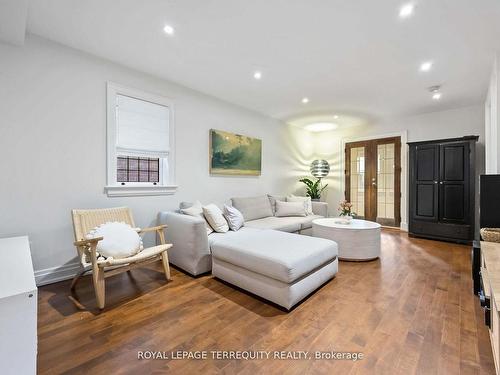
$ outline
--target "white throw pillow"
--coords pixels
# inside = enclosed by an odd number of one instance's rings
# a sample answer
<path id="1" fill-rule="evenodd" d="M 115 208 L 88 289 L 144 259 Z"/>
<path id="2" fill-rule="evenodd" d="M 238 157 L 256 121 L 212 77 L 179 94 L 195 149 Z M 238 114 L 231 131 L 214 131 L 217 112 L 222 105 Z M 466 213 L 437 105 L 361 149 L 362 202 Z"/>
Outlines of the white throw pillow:
<path id="1" fill-rule="evenodd" d="M 226 205 L 224 205 L 224 216 L 226 219 L 231 230 L 236 231 L 240 229 L 244 224 L 244 218 L 242 213 L 234 207 Z"/>
<path id="2" fill-rule="evenodd" d="M 213 229 L 208 222 L 207 222 L 203 213 L 203 209 L 202 204 L 198 201 L 196 201 L 191 207 L 187 208 L 181 209 L 181 213 L 191 216 L 198 217 L 202 218 L 204 220 L 206 229 L 207 235 L 213 232 Z"/>
<path id="3" fill-rule="evenodd" d="M 223 215 L 222 211 L 214 204 L 210 204 L 202 207 L 205 218 L 208 222 L 215 232 L 224 233 L 228 231 L 229 227 L 227 222 Z"/>
<path id="4" fill-rule="evenodd" d="M 308 196 L 306 197 L 291 195 L 290 195 L 286 197 L 287 202 L 305 202 L 306 208 L 306 214 L 308 215 L 312 215 L 314 214 L 312 208 L 312 202 L 311 197 Z"/>
<path id="5" fill-rule="evenodd" d="M 276 201 L 276 217 L 296 216 L 300 216 L 304 217 L 307 216 L 305 206 L 305 202 L 288 202 Z"/>
<path id="6" fill-rule="evenodd" d="M 103 237 L 103 240 L 99 241 L 96 249 L 99 254 L 107 258 L 113 258 L 117 259 L 130 257 L 136 254 L 143 249 L 142 240 L 135 229 L 134 229 L 128 224 L 121 222 L 108 222 L 95 228 L 86 235 L 87 240 L 88 239 L 99 237 Z"/>

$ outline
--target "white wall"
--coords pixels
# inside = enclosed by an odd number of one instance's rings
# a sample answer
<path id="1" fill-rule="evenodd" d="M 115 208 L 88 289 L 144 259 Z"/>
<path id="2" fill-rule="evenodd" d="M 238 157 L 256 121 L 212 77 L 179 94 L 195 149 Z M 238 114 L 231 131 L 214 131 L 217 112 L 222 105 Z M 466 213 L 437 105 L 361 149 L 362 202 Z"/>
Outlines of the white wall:
<path id="1" fill-rule="evenodd" d="M 321 158 L 330 162 L 332 172 L 323 182 L 329 184 L 324 199 L 330 204 L 330 214 L 335 215 L 338 204 L 344 197 L 344 158 L 343 143 L 357 139 L 374 138 L 400 135 L 407 136 L 407 142 L 458 137 L 468 135 L 479 135 L 479 142 L 477 148 L 477 173 L 484 173 L 484 110 L 481 104 L 457 109 L 430 113 L 414 116 L 389 118 L 367 125 L 306 135 L 305 131 L 289 125 L 289 138 L 292 142 L 295 138 L 296 147 L 302 149 L 301 153 L 295 153 L 296 164 L 303 166 L 298 174 L 304 176 L 309 174 L 309 164 L 316 158 Z M 402 228 L 407 230 L 407 191 L 406 187 L 407 169 L 407 148 L 402 137 L 402 195 L 401 206 Z M 299 184 L 294 185 L 299 192 L 302 188 Z"/>
<path id="2" fill-rule="evenodd" d="M 286 128 L 279 122 L 188 89 L 30 35 L 23 48 L 0 43 L 0 169 L 1 173 L 0 196 L 0 237 L 26 234 L 30 237 L 34 265 L 39 281 L 54 271 L 53 277 L 66 277 L 73 272 L 76 261 L 70 214 L 71 208 L 99 208 L 125 205 L 132 208 L 138 227 L 153 224 L 158 211 L 176 209 L 180 201 L 198 199 L 204 202 L 223 202 L 229 197 L 283 192 L 293 185 L 293 179 L 286 179 L 291 163 L 285 143 Z M 172 196 L 109 198 L 102 192 L 106 182 L 106 81 L 111 81 L 144 91 L 166 96 L 174 100 L 176 124 L 176 169 L 178 192 Z M 211 177 L 208 171 L 209 128 L 231 131 L 263 139 L 262 175 L 258 177 Z"/>
<path id="3" fill-rule="evenodd" d="M 498 152 L 498 146 L 500 143 L 500 114 L 498 113 L 500 106 L 499 81 L 500 73 L 499 54 L 497 54 L 494 61 L 487 97 L 484 110 L 485 112 L 485 157 L 486 173 L 491 174 L 495 174 L 500 173 L 500 155 Z"/>

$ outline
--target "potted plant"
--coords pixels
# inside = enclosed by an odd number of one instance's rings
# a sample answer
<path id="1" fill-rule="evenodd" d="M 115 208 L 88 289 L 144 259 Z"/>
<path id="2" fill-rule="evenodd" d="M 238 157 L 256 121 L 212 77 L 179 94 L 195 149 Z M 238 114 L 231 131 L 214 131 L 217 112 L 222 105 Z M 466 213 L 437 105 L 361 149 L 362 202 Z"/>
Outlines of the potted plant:
<path id="1" fill-rule="evenodd" d="M 340 211 L 340 212 L 339 216 L 342 217 L 344 222 L 348 223 L 352 220 L 354 215 L 356 215 L 357 214 L 352 211 L 352 203 L 349 202 L 345 200 L 341 202 L 340 202 L 338 210 Z"/>
<path id="2" fill-rule="evenodd" d="M 308 178 L 305 178 L 298 180 L 306 185 L 306 195 L 310 197 L 312 201 L 319 201 L 322 193 L 324 189 L 328 186 L 328 184 L 321 186 L 320 182 L 322 181 L 319 178 L 314 182 Z"/>

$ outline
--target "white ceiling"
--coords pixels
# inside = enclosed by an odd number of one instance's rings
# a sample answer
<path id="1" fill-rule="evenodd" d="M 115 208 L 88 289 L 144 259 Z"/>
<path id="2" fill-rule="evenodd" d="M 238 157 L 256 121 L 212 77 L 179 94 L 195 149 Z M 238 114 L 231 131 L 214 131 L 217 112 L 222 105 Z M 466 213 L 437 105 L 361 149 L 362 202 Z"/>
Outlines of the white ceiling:
<path id="1" fill-rule="evenodd" d="M 414 16 L 406 20 L 398 18 L 398 10 L 405 0 L 154 0 L 147 1 L 127 0 L 31 0 L 28 13 L 28 31 L 67 45 L 167 79 L 279 119 L 296 119 L 302 116 L 340 114 L 347 117 L 375 118 L 385 116 L 429 112 L 478 103 L 484 100 L 495 51 L 500 49 L 500 0 L 418 0 Z M 442 84 L 443 98 L 438 102 L 431 100 L 427 87 Z M 429 59 L 435 62 L 430 73 L 419 73 L 419 63 Z M 175 34 L 170 38 L 162 30 L 165 23 L 175 27 Z M 253 80 L 254 70 L 261 70 L 263 75 L 260 81 Z M 311 100 L 306 106 L 300 102 L 305 95 Z"/>

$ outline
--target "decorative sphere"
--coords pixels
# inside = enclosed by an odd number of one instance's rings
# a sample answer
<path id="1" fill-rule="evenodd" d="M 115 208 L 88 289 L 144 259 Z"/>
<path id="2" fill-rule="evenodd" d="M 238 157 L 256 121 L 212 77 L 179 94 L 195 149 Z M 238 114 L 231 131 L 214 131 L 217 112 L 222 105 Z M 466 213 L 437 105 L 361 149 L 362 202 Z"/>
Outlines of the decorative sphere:
<path id="1" fill-rule="evenodd" d="M 329 173 L 330 169 L 329 163 L 325 160 L 314 160 L 311 165 L 310 169 L 311 175 L 317 178 L 322 178 L 326 177 Z"/>

